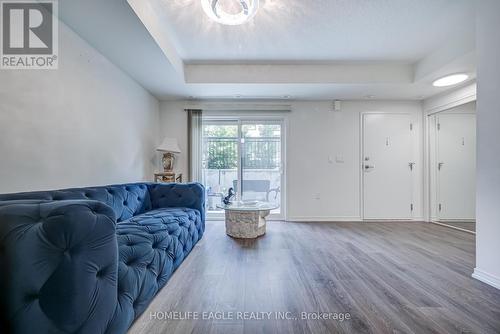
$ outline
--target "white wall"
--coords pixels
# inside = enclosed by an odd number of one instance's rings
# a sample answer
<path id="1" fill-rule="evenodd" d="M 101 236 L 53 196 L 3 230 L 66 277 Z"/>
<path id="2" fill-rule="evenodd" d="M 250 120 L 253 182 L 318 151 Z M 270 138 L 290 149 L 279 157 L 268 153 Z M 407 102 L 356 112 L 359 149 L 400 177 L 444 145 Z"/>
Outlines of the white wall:
<path id="1" fill-rule="evenodd" d="M 68 187 L 130 182 L 152 179 L 152 175 L 155 156 L 154 148 L 158 141 L 158 118 L 159 102 L 150 94 L 67 27 L 60 21 L 59 42 L 59 69 L 50 71 L 44 70 L 0 70 L 0 193 Z"/>
<path id="2" fill-rule="evenodd" d="M 400 102 L 348 101 L 342 103 L 342 112 L 333 112 L 332 102 L 324 101 L 291 102 L 292 112 L 279 114 L 287 117 L 287 219 L 292 220 L 360 220 L 360 113 L 368 111 L 389 112 L 411 112 L 415 117 L 416 148 L 416 161 L 422 161 L 422 139 L 421 132 L 422 108 L 420 102 Z M 187 116 L 184 110 L 186 102 L 160 102 L 160 136 L 176 137 L 183 152 L 187 152 Z M 415 219 L 422 219 L 422 163 L 418 163 L 414 187 L 415 209 Z M 187 174 L 187 154 L 182 153 L 177 161 L 177 170 Z M 334 158 L 339 155 L 343 157 L 345 163 L 336 163 Z M 319 194 L 319 199 L 315 199 L 315 194 Z M 331 156 L 333 162 L 328 161 Z"/>
<path id="3" fill-rule="evenodd" d="M 477 22 L 478 79 L 477 125 L 478 135 L 477 180 L 477 206 L 476 267 L 473 276 L 500 289 L 500 167 L 500 105 L 499 101 L 500 85 L 500 41 L 497 36 L 500 29 L 500 1 L 494 0 L 481 0 L 479 6 Z"/>
<path id="4" fill-rule="evenodd" d="M 183 177 L 187 180 L 189 172 L 188 165 L 188 135 L 187 130 L 188 124 L 187 113 L 184 109 L 186 105 L 186 102 L 176 101 L 169 102 L 167 101 L 160 101 L 160 127 L 159 132 L 161 139 L 168 137 L 177 138 L 181 154 L 177 154 L 175 160 L 175 171 L 178 172 L 183 173 Z M 161 170 L 159 163 L 158 164 L 156 170 Z"/>

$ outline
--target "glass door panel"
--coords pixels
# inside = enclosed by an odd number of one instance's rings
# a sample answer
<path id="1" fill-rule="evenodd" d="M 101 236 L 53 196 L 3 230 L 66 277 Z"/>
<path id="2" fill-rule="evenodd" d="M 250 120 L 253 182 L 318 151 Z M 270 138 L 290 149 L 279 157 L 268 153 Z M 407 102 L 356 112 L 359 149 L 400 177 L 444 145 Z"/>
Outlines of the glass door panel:
<path id="1" fill-rule="evenodd" d="M 246 121 L 241 123 L 241 157 L 240 184 L 234 183 L 235 188 L 239 196 L 243 200 L 257 200 L 275 203 L 281 206 L 282 158 L 282 125 L 280 121 L 272 122 L 248 122 Z M 281 208 L 272 211 L 273 214 L 281 214 Z"/>

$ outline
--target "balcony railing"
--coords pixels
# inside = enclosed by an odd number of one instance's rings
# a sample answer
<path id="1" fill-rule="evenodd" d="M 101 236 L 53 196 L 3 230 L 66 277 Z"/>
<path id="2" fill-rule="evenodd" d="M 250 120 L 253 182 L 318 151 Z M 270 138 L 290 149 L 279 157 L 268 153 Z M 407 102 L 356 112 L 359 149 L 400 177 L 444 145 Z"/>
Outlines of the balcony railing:
<path id="1" fill-rule="evenodd" d="M 281 143 L 280 138 L 266 137 L 261 138 L 245 138 L 242 147 L 242 169 L 279 169 L 281 165 Z M 222 170 L 237 169 L 238 165 L 238 138 L 209 137 L 204 139 L 203 167 L 207 169 Z"/>

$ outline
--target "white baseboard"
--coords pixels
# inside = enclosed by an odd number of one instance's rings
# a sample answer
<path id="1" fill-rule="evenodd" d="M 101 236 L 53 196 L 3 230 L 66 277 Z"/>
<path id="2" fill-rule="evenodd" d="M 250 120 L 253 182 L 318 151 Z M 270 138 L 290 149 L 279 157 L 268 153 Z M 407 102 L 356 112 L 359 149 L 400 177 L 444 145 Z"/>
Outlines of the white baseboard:
<path id="1" fill-rule="evenodd" d="M 351 217 L 347 216 L 341 217 L 317 216 L 307 216 L 309 217 L 301 216 L 294 216 L 296 217 L 291 216 L 293 217 L 288 217 L 287 221 L 294 222 L 360 222 L 363 220 L 359 217 Z"/>
<path id="2" fill-rule="evenodd" d="M 448 219 L 440 219 L 439 217 L 433 216 L 429 218 L 429 222 L 468 222 L 472 222 L 470 223 L 476 222 L 476 219 L 466 218 Z"/>
<path id="3" fill-rule="evenodd" d="M 452 223 L 456 222 L 461 223 L 461 222 L 468 223 L 475 223 L 476 221 L 476 219 L 470 218 L 455 218 L 451 219 L 437 219 L 437 221 L 442 222 L 448 222 Z"/>
<path id="4" fill-rule="evenodd" d="M 487 273 L 475 267 L 472 277 L 498 289 L 500 289 L 500 278 L 493 275 Z"/>
<path id="5" fill-rule="evenodd" d="M 476 235 L 476 232 L 451 225 L 447 224 L 446 222 L 436 221 L 431 221 L 430 223 L 442 226 L 448 228 L 464 232 L 469 233 L 475 235 Z M 451 223 L 450 221 L 449 223 Z"/>

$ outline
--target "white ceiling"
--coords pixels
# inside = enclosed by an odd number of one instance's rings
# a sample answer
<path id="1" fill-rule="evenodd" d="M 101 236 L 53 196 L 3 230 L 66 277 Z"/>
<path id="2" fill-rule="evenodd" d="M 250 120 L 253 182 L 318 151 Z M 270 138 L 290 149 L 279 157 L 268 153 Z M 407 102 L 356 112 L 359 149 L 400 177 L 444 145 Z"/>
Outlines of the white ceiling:
<path id="1" fill-rule="evenodd" d="M 168 29 L 179 54 L 186 61 L 239 61 L 243 60 L 274 61 L 290 60 L 297 61 L 393 61 L 414 62 L 422 58 L 440 46 L 446 39 L 464 25 L 474 26 L 474 20 L 470 20 L 473 4 L 472 0 L 261 0 L 259 11 L 252 21 L 240 26 L 226 26 L 213 22 L 202 12 L 200 0 L 148 0 L 162 16 L 163 20 L 168 23 Z"/>
<path id="2" fill-rule="evenodd" d="M 200 0 L 74 0 L 60 2 L 60 16 L 63 21 L 159 99 L 179 99 L 192 97 L 200 99 L 219 99 L 239 97 L 249 99 L 280 99 L 287 95 L 294 99 L 361 99 L 371 96 L 376 99 L 423 99 L 447 90 L 433 87 L 430 82 L 438 76 L 452 72 L 465 71 L 475 78 L 475 16 L 473 0 L 261 0 L 261 9 L 251 23 L 239 27 L 224 26 L 210 22 L 201 9 Z M 290 67 L 285 64 L 301 65 Z"/>

